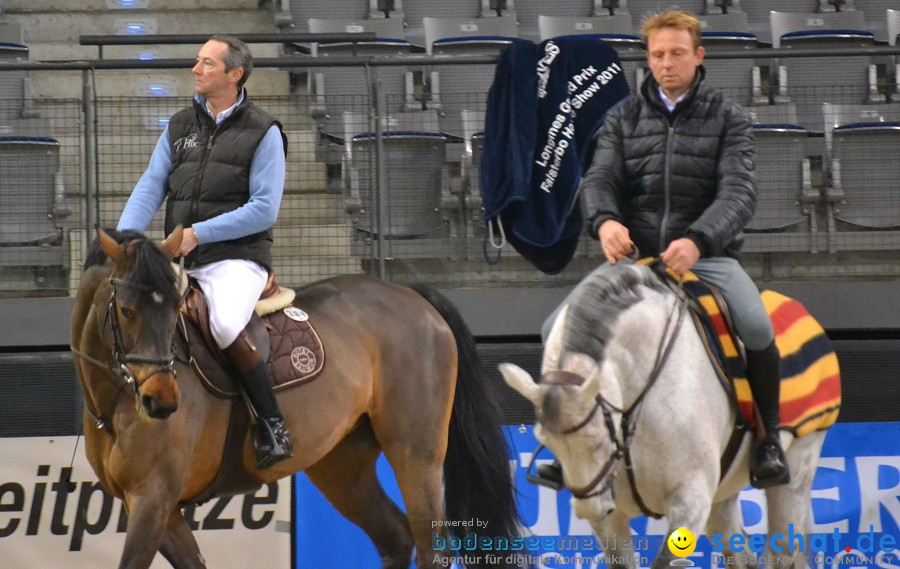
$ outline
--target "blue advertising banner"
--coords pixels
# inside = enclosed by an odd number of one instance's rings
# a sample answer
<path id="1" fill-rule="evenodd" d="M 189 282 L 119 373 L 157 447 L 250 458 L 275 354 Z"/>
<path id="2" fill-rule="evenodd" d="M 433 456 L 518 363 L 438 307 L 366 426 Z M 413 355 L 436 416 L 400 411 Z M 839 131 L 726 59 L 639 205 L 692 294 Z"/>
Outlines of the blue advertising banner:
<path id="1" fill-rule="evenodd" d="M 828 432 L 813 487 L 811 535 L 803 542 L 813 569 L 866 568 L 900 569 L 900 423 L 838 423 Z M 508 429 L 515 465 L 520 510 L 524 524 L 524 534 L 541 538 L 525 542 L 537 569 L 595 569 L 607 566 L 601 555 L 603 543 L 592 537 L 590 525 L 572 515 L 569 492 L 558 493 L 525 482 L 525 469 L 537 444 L 530 426 Z M 375 569 L 381 567 L 375 548 L 362 531 L 339 515 L 303 475 L 297 477 L 297 569 L 329 568 L 334 569 Z M 640 567 L 648 567 L 662 543 L 666 532 L 666 521 L 640 517 L 632 521 L 633 539 L 631 544 L 637 555 Z M 766 530 L 764 492 L 748 487 L 740 495 L 744 527 L 748 534 L 764 534 Z M 731 536 L 714 537 L 714 541 L 702 536 L 690 557 L 695 566 L 710 569 L 724 569 L 723 561 L 713 550 Z M 380 477 L 389 494 L 402 505 L 390 468 L 382 457 L 378 466 Z M 746 552 L 753 551 L 753 545 L 747 544 Z M 801 542 L 794 538 L 794 548 Z"/>

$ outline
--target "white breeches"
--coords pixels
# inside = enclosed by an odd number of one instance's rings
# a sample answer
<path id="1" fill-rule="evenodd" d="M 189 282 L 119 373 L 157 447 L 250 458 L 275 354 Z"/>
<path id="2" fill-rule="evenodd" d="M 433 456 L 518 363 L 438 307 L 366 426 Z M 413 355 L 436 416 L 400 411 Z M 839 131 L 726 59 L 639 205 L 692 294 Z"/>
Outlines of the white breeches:
<path id="1" fill-rule="evenodd" d="M 207 300 L 209 307 L 211 332 L 218 346 L 224 349 L 232 343 L 246 326 L 250 319 L 268 278 L 267 271 L 255 262 L 244 260 L 223 260 L 199 267 L 186 270 L 188 274 L 197 280 Z"/>

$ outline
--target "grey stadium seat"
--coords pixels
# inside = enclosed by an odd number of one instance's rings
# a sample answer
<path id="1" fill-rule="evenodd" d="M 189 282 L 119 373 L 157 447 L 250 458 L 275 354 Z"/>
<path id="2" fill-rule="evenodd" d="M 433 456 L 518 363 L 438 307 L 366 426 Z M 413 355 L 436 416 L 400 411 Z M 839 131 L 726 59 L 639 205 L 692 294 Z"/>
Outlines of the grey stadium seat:
<path id="1" fill-rule="evenodd" d="M 377 77 L 390 105 L 402 107 L 417 105 L 412 99 L 411 74 L 405 67 L 377 67 L 368 72 L 363 67 L 325 67 L 311 68 L 314 102 L 310 107 L 310 112 L 325 133 L 333 136 L 343 131 L 342 115 L 344 111 L 359 112 L 367 110 L 369 88 L 371 80 Z M 354 55 L 373 56 L 407 55 L 410 51 L 410 44 L 403 37 L 402 21 L 395 18 L 381 19 L 347 20 L 337 19 L 311 19 L 308 24 L 312 32 L 321 33 L 349 31 L 353 33 L 374 32 L 379 38 L 373 42 L 335 43 L 313 45 L 313 54 L 322 58 Z"/>
<path id="2" fill-rule="evenodd" d="M 900 35 L 900 9 L 886 9 L 886 16 L 887 40 L 890 46 L 897 46 L 897 40 Z M 895 56 L 891 56 L 891 70 L 890 75 L 893 79 L 892 84 L 889 90 L 892 101 L 900 101 L 900 71 L 900 60 Z"/>
<path id="3" fill-rule="evenodd" d="M 461 139 L 463 134 L 461 110 L 485 110 L 488 91 L 493 81 L 495 66 L 491 64 L 477 65 L 450 65 L 434 65 L 429 73 L 430 85 L 430 99 L 425 106 L 442 112 L 442 132 Z M 466 55 L 495 55 L 517 37 L 517 28 L 515 18 L 510 16 L 490 18 L 423 18 L 427 53 L 435 56 Z"/>
<path id="4" fill-rule="evenodd" d="M 349 180 L 345 197 L 356 239 L 355 254 L 365 255 L 364 247 L 380 236 L 390 241 L 390 255 L 396 257 L 424 257 L 445 256 L 448 250 L 452 219 L 458 215 L 459 199 L 450 194 L 446 161 L 446 137 L 437 131 L 438 121 L 435 111 L 393 113 L 383 118 L 380 143 L 376 132 L 366 131 L 349 134 L 368 122 L 365 116 L 345 113 Z M 382 215 L 380 230 L 377 219 L 379 194 L 382 198 Z M 372 151 L 380 144 L 383 158 L 380 164 L 372 163 L 379 155 Z M 383 169 L 378 177 L 379 168 Z"/>
<path id="5" fill-rule="evenodd" d="M 69 264 L 68 231 L 64 223 L 69 214 L 64 202 L 64 190 L 59 165 L 59 142 L 50 138 L 13 136 L 0 138 L 0 268 L 0 291 L 37 291 L 60 294 L 67 292 Z"/>
<path id="6" fill-rule="evenodd" d="M 900 178 L 900 161 L 893 158 L 900 155 L 900 105 L 889 105 L 825 106 L 826 121 L 835 127 L 831 133 L 831 186 L 826 190 L 829 201 L 829 222 L 833 223 L 831 239 L 833 250 L 900 249 L 900 193 L 897 189 Z"/>
<path id="7" fill-rule="evenodd" d="M 317 160 L 328 165 L 328 188 L 339 192 L 340 179 L 345 175 L 337 170 L 342 162 L 344 125 L 342 117 L 345 112 L 366 113 L 373 103 L 370 93 L 377 79 L 386 106 L 390 109 L 421 108 L 421 103 L 413 99 L 412 71 L 402 66 L 380 66 L 367 69 L 360 66 L 346 67 L 322 67 L 310 68 L 310 87 L 312 100 L 308 110 L 316 122 L 317 130 L 322 133 L 317 148 Z M 317 57 L 323 59 L 353 55 L 374 56 L 409 55 L 411 46 L 403 37 L 403 22 L 398 18 L 367 19 L 313 18 L 309 20 L 309 29 L 315 33 L 356 33 L 371 32 L 377 35 L 376 41 L 330 43 L 313 45 L 311 51 Z"/>
<path id="8" fill-rule="evenodd" d="M 778 89 L 776 101 L 790 100 L 796 103 L 800 117 L 800 123 L 808 128 L 818 128 L 822 103 L 845 104 L 859 104 L 876 101 L 879 97 L 874 79 L 874 69 L 868 57 L 850 56 L 831 56 L 827 57 L 795 58 L 782 57 L 777 63 Z M 831 48 L 842 47 L 847 48 L 873 46 L 875 35 L 866 30 L 864 15 L 858 11 L 799 13 L 771 12 L 773 47 L 813 49 L 819 47 Z"/>
<path id="9" fill-rule="evenodd" d="M 791 107 L 782 108 L 758 107 L 750 111 L 754 121 L 754 133 L 756 148 L 756 171 L 758 194 L 757 208 L 754 217 L 747 226 L 747 252 L 801 251 L 817 252 L 818 248 L 818 230 L 816 222 L 816 206 L 819 200 L 819 191 L 812 187 L 810 166 L 806 146 L 808 131 L 794 122 L 796 114 Z"/>
<path id="10" fill-rule="evenodd" d="M 707 70 L 706 82 L 724 93 L 731 99 L 743 105 L 769 104 L 769 96 L 763 89 L 761 69 L 752 57 L 721 59 L 707 57 L 704 61 L 704 65 Z M 718 50 L 755 49 L 758 44 L 757 36 L 750 32 L 747 16 L 744 12 L 733 11 L 726 13 L 699 15 L 703 44 L 708 55 Z"/>
<path id="11" fill-rule="evenodd" d="M 10 122 L 22 118 L 25 110 L 27 96 L 26 92 L 28 84 L 28 72 L 24 70 L 7 70 L 0 72 L 0 125 L 7 126 Z M 0 43 L 0 61 L 26 61 L 29 57 L 29 49 L 24 45 L 13 43 Z"/>
<path id="12" fill-rule="evenodd" d="M 378 10 L 378 0 L 329 0 L 325 2 L 318 2 L 307 0 L 289 0 L 290 8 L 290 24 L 296 31 L 301 32 L 311 31 L 308 27 L 308 19 L 331 18 L 337 18 L 355 20 L 384 17 L 384 13 Z M 402 0 L 394 0 L 388 3 L 392 9 L 389 15 L 402 19 Z"/>

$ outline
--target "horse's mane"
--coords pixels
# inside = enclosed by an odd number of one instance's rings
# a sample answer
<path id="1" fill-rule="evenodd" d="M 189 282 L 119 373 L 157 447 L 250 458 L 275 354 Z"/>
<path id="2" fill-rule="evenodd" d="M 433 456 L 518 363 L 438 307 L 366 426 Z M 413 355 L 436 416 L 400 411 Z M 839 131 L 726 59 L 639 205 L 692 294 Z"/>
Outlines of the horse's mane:
<path id="1" fill-rule="evenodd" d="M 660 279 L 647 265 L 617 265 L 588 278 L 570 303 L 563 338 L 563 352 L 576 352 L 585 354 L 599 362 L 603 359 L 606 345 L 612 336 L 615 324 L 621 313 L 643 299 L 641 285 L 660 291 L 667 289 Z"/>
<path id="2" fill-rule="evenodd" d="M 134 255 L 134 263 L 133 268 L 125 278 L 127 283 L 141 288 L 146 287 L 161 294 L 166 302 L 177 302 L 179 297 L 176 285 L 176 277 L 171 268 L 171 263 L 165 256 L 156 244 L 141 233 L 133 230 L 118 231 L 109 229 L 105 232 L 121 245 L 131 247 Z M 105 264 L 107 257 L 100 246 L 99 238 L 95 238 L 89 247 L 83 269 L 85 271 L 94 266 L 101 266 Z"/>

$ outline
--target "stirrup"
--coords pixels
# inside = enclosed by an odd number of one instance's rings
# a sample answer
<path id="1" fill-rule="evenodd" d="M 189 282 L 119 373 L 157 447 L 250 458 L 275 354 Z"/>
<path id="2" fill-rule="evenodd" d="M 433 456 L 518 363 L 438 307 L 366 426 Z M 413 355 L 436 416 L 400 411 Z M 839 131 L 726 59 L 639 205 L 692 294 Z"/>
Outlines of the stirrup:
<path id="1" fill-rule="evenodd" d="M 790 480 L 790 472 L 785 453 L 777 439 L 772 440 L 768 437 L 761 441 L 757 441 L 751 452 L 752 452 L 750 468 L 750 482 L 753 487 L 762 489 L 783 484 L 787 484 Z M 760 452 L 775 456 L 769 456 L 780 463 L 781 468 L 779 468 L 767 476 L 760 477 L 757 472 L 760 464 L 757 460 Z M 772 447 L 768 449 L 764 447 Z"/>
<path id="2" fill-rule="evenodd" d="M 265 418 L 259 418 L 256 427 L 256 432 L 251 440 L 255 456 L 257 460 L 256 469 L 263 470 L 277 463 L 293 456 L 293 448 L 284 424 L 280 419 L 274 428 Z M 266 432 L 261 431 L 263 427 Z"/>
<path id="3" fill-rule="evenodd" d="M 537 467 L 535 475 L 526 472 L 526 478 L 528 482 L 549 488 L 559 492 L 564 488 L 561 467 L 555 462 L 548 465 L 541 465 Z"/>

